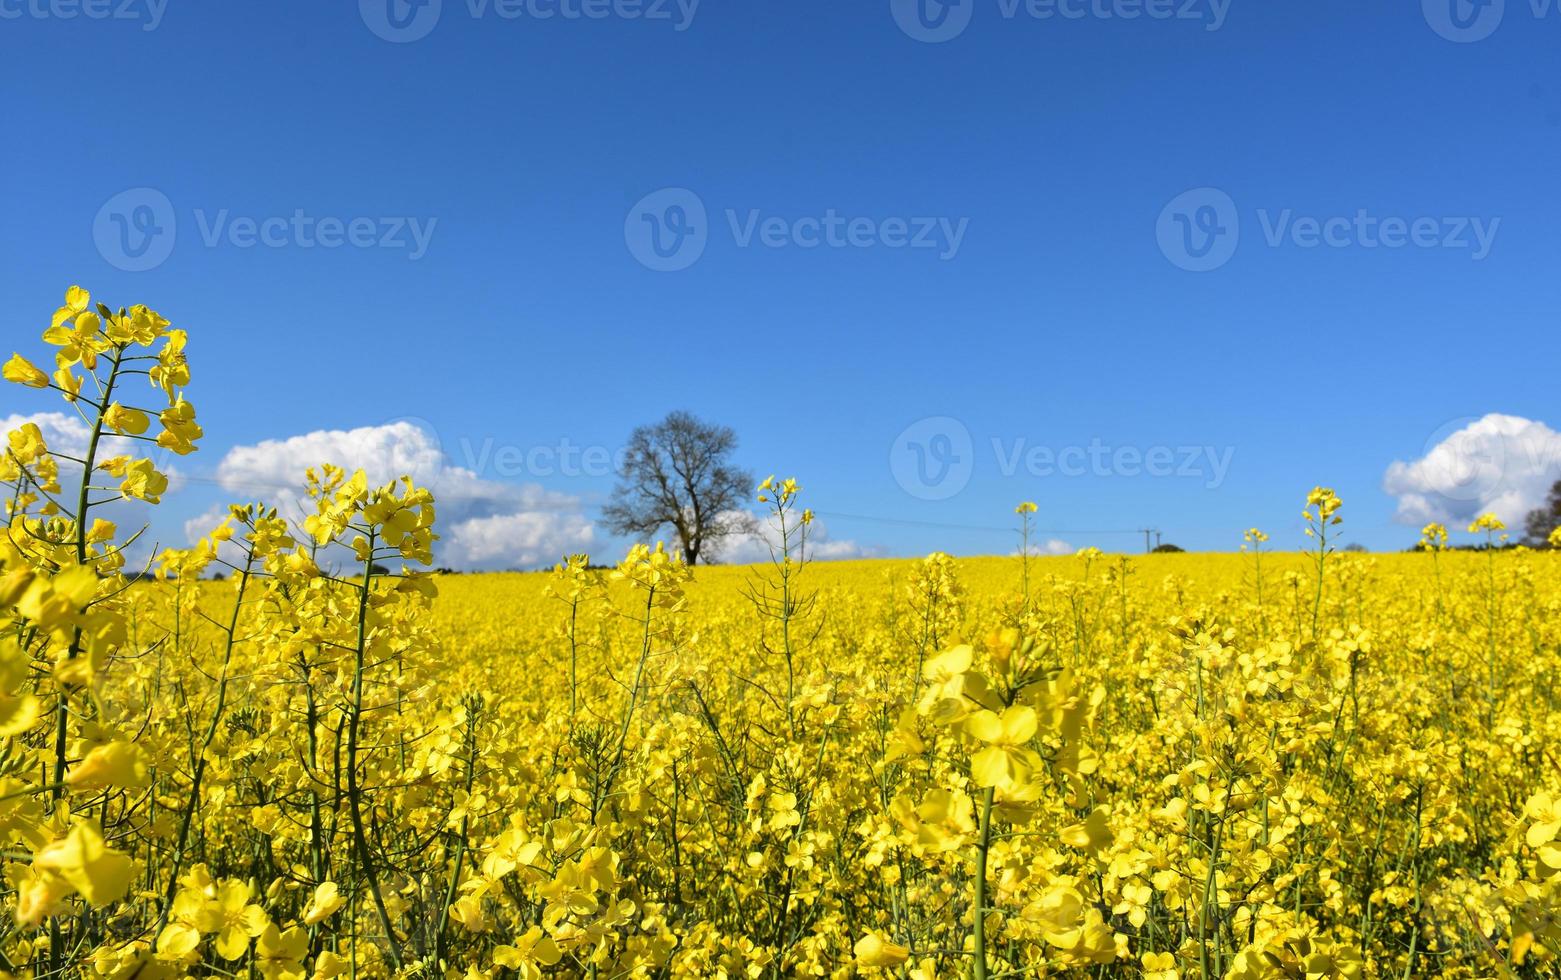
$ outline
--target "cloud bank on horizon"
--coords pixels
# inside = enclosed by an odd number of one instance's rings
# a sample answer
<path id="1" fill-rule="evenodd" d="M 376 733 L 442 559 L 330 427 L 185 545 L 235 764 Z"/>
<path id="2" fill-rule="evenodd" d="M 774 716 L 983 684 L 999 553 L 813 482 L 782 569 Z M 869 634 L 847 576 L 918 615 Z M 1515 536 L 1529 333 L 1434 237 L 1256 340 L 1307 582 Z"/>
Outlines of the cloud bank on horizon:
<path id="1" fill-rule="evenodd" d="M 239 499 L 256 498 L 274 501 L 289 518 L 301 519 L 310 507 L 303 490 L 305 470 L 328 462 L 350 469 L 363 469 L 372 483 L 384 484 L 405 475 L 434 492 L 441 536 L 435 551 L 440 564 L 473 569 L 532 567 L 555 561 L 562 555 L 589 550 L 597 536 L 579 497 L 547 490 L 535 484 L 512 484 L 486 479 L 469 469 L 449 464 L 434 433 L 412 421 L 405 420 L 347 430 L 323 430 L 231 448 L 216 469 L 216 484 Z M 192 540 L 221 520 L 226 508 L 216 508 L 185 523 L 185 530 Z"/>
<path id="2" fill-rule="evenodd" d="M 1510 528 L 1521 529 L 1527 513 L 1544 505 L 1552 485 L 1561 477 L 1561 435 L 1543 423 L 1516 416 L 1493 413 L 1458 427 L 1430 446 L 1422 457 L 1411 462 L 1395 461 L 1386 469 L 1382 490 L 1398 499 L 1395 520 L 1410 526 L 1434 522 L 1460 526 L 1487 512 L 1496 514 Z"/>
<path id="3" fill-rule="evenodd" d="M 476 570 L 538 567 L 606 543 L 607 535 L 597 526 L 583 497 L 531 485 L 491 480 L 468 468 L 450 464 L 436 436 L 424 426 L 408 420 L 344 430 L 322 430 L 230 448 L 218 465 L 214 481 L 236 499 L 270 499 L 299 519 L 307 505 L 302 490 L 304 470 L 326 461 L 366 471 L 372 481 L 387 482 L 405 473 L 435 493 L 442 539 L 435 552 L 440 565 Z M 1417 460 L 1391 462 L 1382 479 L 1382 490 L 1396 500 L 1395 521 L 1414 527 L 1434 520 L 1458 527 L 1485 512 L 1493 512 L 1511 527 L 1520 528 L 1528 512 L 1542 505 L 1552 485 L 1561 477 L 1561 434 L 1540 421 L 1494 413 L 1448 426 Z M 754 532 L 726 541 L 716 557 L 722 562 L 742 564 L 768 561 L 779 540 L 777 530 L 758 515 Z M 879 546 L 834 536 L 820 519 L 809 534 L 809 556 L 821 560 L 873 557 L 886 553 Z M 11 418 L 6 425 L 37 420 L 47 436 L 66 448 L 86 438 L 80 422 L 58 412 Z M 191 541 L 220 520 L 226 508 L 215 508 L 184 523 Z M 1067 555 L 1076 549 L 1068 542 L 1052 538 L 1032 545 L 1032 554 Z"/>

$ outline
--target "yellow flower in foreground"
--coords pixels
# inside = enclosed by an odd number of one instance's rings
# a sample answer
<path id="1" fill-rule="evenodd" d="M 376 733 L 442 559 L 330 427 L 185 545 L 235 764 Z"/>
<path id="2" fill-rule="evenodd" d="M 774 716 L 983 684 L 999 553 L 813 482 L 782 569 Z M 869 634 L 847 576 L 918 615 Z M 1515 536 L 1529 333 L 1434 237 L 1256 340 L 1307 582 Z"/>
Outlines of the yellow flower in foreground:
<path id="1" fill-rule="evenodd" d="M 1074 946 L 1081 937 L 1087 905 L 1084 899 L 1075 888 L 1064 885 L 1054 885 L 1049 887 L 1024 910 L 1024 918 L 1038 926 L 1045 940 L 1052 945 L 1064 949 Z"/>
<path id="2" fill-rule="evenodd" d="M 216 898 L 207 905 L 203 931 L 217 933 L 216 950 L 225 959 L 233 960 L 242 957 L 248 948 L 249 940 L 260 936 L 270 923 L 260 906 L 249 903 L 251 890 L 248 884 L 237 880 L 224 882 L 218 889 Z"/>
<path id="3" fill-rule="evenodd" d="M 256 957 L 261 974 L 269 980 L 301 980 L 304 974 L 302 962 L 308 951 L 308 934 L 303 928 L 295 926 L 283 932 L 275 924 L 268 924 L 256 942 Z"/>
<path id="4" fill-rule="evenodd" d="M 158 363 L 149 370 L 149 377 L 152 384 L 162 389 L 171 401 L 174 397 L 174 389 L 189 384 L 190 374 L 187 358 L 184 352 L 187 341 L 187 333 L 183 330 L 174 329 L 167 332 L 162 350 L 158 353 Z"/>
<path id="5" fill-rule="evenodd" d="M 142 458 L 131 461 L 123 467 L 122 479 L 120 490 L 125 497 L 143 500 L 152 503 L 159 503 L 162 494 L 167 491 L 169 483 L 167 476 L 157 471 L 150 460 Z"/>
<path id="6" fill-rule="evenodd" d="M 1554 840 L 1561 831 L 1561 801 L 1548 792 L 1539 792 L 1529 799 L 1525 806 L 1525 814 L 1535 822 L 1526 830 L 1526 839 L 1529 846 L 1537 848 Z"/>
<path id="7" fill-rule="evenodd" d="M 167 409 L 160 413 L 159 420 L 165 430 L 157 436 L 156 444 L 180 455 L 187 455 L 195 451 L 194 441 L 203 437 L 203 430 L 195 421 L 195 408 L 181 396 Z"/>
<path id="8" fill-rule="evenodd" d="M 49 384 L 49 376 L 18 353 L 14 353 L 0 370 L 5 380 L 35 388 L 46 388 Z"/>
<path id="9" fill-rule="evenodd" d="M 1084 822 L 1063 829 L 1059 835 L 1062 842 L 1070 846 L 1093 853 L 1098 852 L 1109 846 L 1114 838 L 1109 825 L 1109 815 L 1105 808 L 1095 810 Z"/>
<path id="10" fill-rule="evenodd" d="M 21 864 L 13 864 L 6 870 L 6 881 L 16 893 L 14 914 L 17 924 L 26 927 L 36 926 L 46 918 L 59 913 L 64 899 L 70 895 L 72 888 L 69 883 L 57 875 L 39 871 Z"/>
<path id="11" fill-rule="evenodd" d="M 332 951 L 327 950 L 320 953 L 315 962 L 315 971 L 313 975 L 313 980 L 330 980 L 347 972 L 349 965 L 342 957 Z"/>
<path id="12" fill-rule="evenodd" d="M 1036 735 L 1038 719 L 1034 710 L 1026 706 L 1010 706 L 1000 715 L 990 710 L 978 711 L 965 720 L 965 731 L 988 746 L 971 757 L 971 776 L 979 786 L 1005 789 L 1027 782 L 1040 763 L 1038 755 L 1024 746 Z"/>
<path id="13" fill-rule="evenodd" d="M 35 463 L 47 453 L 47 446 L 40 429 L 36 423 L 28 422 L 8 433 L 8 441 L 11 454 L 24 465 Z"/>
<path id="14" fill-rule="evenodd" d="M 332 881 L 324 881 L 316 887 L 309 905 L 304 914 L 303 921 L 308 925 L 315 925 L 327 919 L 347 904 L 346 898 L 340 894 L 337 884 Z"/>
<path id="15" fill-rule="evenodd" d="M 51 318 L 51 329 L 60 327 L 67 319 L 73 319 L 89 309 L 91 302 L 90 292 L 77 285 L 73 285 L 66 290 L 64 305 L 57 309 Z"/>
<path id="16" fill-rule="evenodd" d="M 158 959 L 172 962 L 193 961 L 192 955 L 199 947 L 201 939 L 199 930 L 185 922 L 175 921 L 170 923 L 157 935 L 156 954 Z"/>
<path id="17" fill-rule="evenodd" d="M 1159 953 L 1144 953 L 1141 958 L 1144 969 L 1144 980 L 1178 980 L 1179 974 L 1175 967 L 1176 962 L 1174 954 L 1166 952 Z"/>
<path id="18" fill-rule="evenodd" d="M 123 434 L 139 435 L 145 433 L 149 425 L 149 419 L 146 414 L 138 410 L 125 407 L 117 402 L 113 402 L 104 414 L 103 420 L 105 425 L 116 432 Z"/>
<path id="19" fill-rule="evenodd" d="M 61 389 L 63 396 L 67 402 L 74 403 L 80 394 L 84 382 L 83 378 L 75 374 L 70 364 L 58 368 L 53 375 L 54 384 Z"/>
<path id="20" fill-rule="evenodd" d="M 931 790 L 920 804 L 915 804 L 912 798 L 904 796 L 897 798 L 891 808 L 891 814 L 906 830 L 915 834 L 919 846 L 934 851 L 953 851 L 964 845 L 975 836 L 977 826 L 970 797 L 960 791 L 941 789 Z"/>
<path id="21" fill-rule="evenodd" d="M 96 790 L 111 787 L 141 787 L 147 785 L 149 776 L 146 755 L 141 747 L 130 742 L 116 741 L 94 747 L 77 766 L 70 770 L 66 780 L 74 789 Z"/>
<path id="22" fill-rule="evenodd" d="M 854 947 L 856 962 L 860 965 L 883 968 L 892 968 L 906 961 L 909 955 L 908 948 L 888 941 L 876 933 L 869 933 L 858 940 Z"/>
<path id="23" fill-rule="evenodd" d="M 101 320 L 94 311 L 82 311 L 71 318 L 72 326 L 66 326 L 64 320 L 52 326 L 42 334 L 44 341 L 61 348 L 56 357 L 58 364 L 65 365 L 80 361 L 89 371 L 97 367 L 97 354 L 108 348 L 109 344 L 106 337 L 100 332 Z"/>
<path id="24" fill-rule="evenodd" d="M 102 907 L 124 896 L 128 890 L 135 866 L 131 858 L 108 848 L 97 828 L 89 823 L 77 823 L 65 838 L 48 845 L 34 855 L 33 867 L 57 874 L 95 907 Z"/>
<path id="25" fill-rule="evenodd" d="M 538 980 L 544 975 L 539 967 L 556 965 L 563 956 L 554 940 L 547 936 L 540 927 L 534 926 L 525 933 L 517 938 L 514 946 L 500 945 L 495 947 L 492 955 L 494 964 L 517 971 L 522 980 Z"/>

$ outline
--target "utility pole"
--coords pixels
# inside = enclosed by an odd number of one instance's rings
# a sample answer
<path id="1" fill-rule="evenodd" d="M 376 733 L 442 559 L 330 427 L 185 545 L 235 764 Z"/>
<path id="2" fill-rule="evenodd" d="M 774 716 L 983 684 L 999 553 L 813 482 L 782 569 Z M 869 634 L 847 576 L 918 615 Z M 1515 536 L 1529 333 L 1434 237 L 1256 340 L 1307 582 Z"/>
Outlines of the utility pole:
<path id="1" fill-rule="evenodd" d="M 1161 543 L 1161 531 L 1157 528 L 1154 533 L 1155 535 L 1155 546 L 1157 550 L 1160 547 Z"/>
<path id="2" fill-rule="evenodd" d="M 1151 552 L 1150 536 L 1155 534 L 1156 540 L 1156 544 L 1158 544 L 1159 530 L 1152 528 L 1140 528 L 1140 532 L 1145 534 L 1145 550 L 1146 554 Z"/>

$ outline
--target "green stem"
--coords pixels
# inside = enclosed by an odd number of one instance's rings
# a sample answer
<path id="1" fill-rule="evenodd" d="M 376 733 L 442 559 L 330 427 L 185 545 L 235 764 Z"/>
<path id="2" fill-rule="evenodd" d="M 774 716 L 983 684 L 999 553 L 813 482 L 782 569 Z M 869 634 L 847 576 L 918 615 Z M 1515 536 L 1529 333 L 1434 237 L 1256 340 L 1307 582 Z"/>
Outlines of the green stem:
<path id="1" fill-rule="evenodd" d="M 348 716 L 348 731 L 346 775 L 352 836 L 357 858 L 386 938 L 387 947 L 393 966 L 399 971 L 403 964 L 403 954 L 384 900 L 368 842 L 362 810 L 362 790 L 358 776 L 359 733 L 361 724 L 367 638 L 367 612 L 373 577 L 372 559 L 375 537 L 371 533 L 365 559 L 363 577 L 359 592 L 358 614 L 351 710 Z"/>
<path id="2" fill-rule="evenodd" d="M 78 565 L 86 566 L 88 558 L 87 519 L 91 504 L 89 493 L 105 416 L 120 369 L 123 349 L 116 346 L 107 379 L 89 437 L 88 447 L 84 458 L 75 515 L 75 551 Z M 69 710 L 67 694 L 63 686 L 59 690 L 56 713 L 53 780 L 55 788 L 51 796 L 56 803 L 63 797 L 68 773 Z M 51 973 L 64 971 L 65 947 L 58 916 L 51 916 L 49 925 Z M 74 660 L 81 652 L 81 629 L 74 629 L 66 660 Z"/>
<path id="3" fill-rule="evenodd" d="M 987 897 L 987 865 L 991 839 L 991 817 L 995 793 L 994 788 L 988 787 L 983 791 L 974 888 L 973 933 L 974 947 L 973 980 L 987 980 L 988 976 L 985 924 Z"/>

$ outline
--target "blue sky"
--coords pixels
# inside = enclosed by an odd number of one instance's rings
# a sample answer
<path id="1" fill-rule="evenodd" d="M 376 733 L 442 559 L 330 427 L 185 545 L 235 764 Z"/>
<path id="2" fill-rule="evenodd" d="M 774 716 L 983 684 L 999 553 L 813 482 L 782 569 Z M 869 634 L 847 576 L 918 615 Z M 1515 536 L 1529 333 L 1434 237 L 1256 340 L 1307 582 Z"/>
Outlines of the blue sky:
<path id="1" fill-rule="evenodd" d="M 613 452 L 634 425 L 682 407 L 737 428 L 751 469 L 798 475 L 842 553 L 1008 552 L 1014 503 L 1035 499 L 1046 536 L 1075 547 L 1142 548 L 1141 525 L 1192 549 L 1232 549 L 1250 524 L 1294 545 L 1305 490 L 1330 482 L 1346 500 L 1347 537 L 1381 550 L 1413 543 L 1409 521 L 1492 505 L 1516 513 L 1561 466 L 1553 368 L 1561 293 L 1561 84 L 1554 72 L 1561 12 L 1535 0 L 1475 9 L 1462 0 L 1407 4 L 967 0 L 947 10 L 887 2 L 778 4 L 578 0 L 217 4 L 178 0 L 0 0 L 0 72 L 7 92 L 0 277 L 14 349 L 40 358 L 38 334 L 66 285 L 78 281 L 110 304 L 146 302 L 192 333 L 193 400 L 209 435 L 154 525 L 161 542 L 183 543 L 183 522 L 311 460 L 320 440 L 251 448 L 317 431 L 379 429 L 409 418 L 475 503 L 452 520 L 525 519 L 468 526 L 467 540 L 513 534 L 521 556 L 581 543 L 610 557 L 622 544 L 589 527 L 612 481 L 597 465 L 568 465 L 562 445 Z M 1446 484 L 1427 453 L 1459 432 L 1482 473 Z M 46 397 L 12 386 L 0 392 L 0 418 L 56 408 Z"/>

